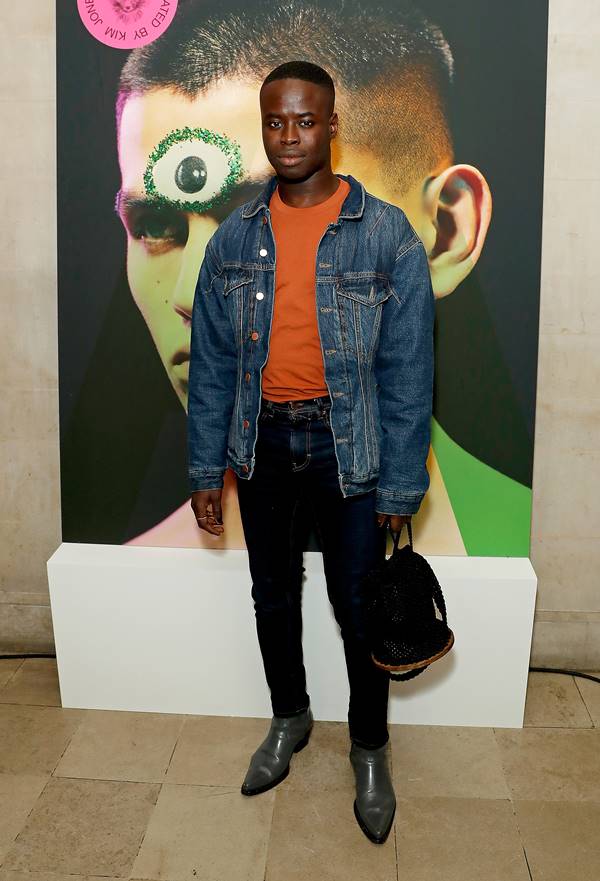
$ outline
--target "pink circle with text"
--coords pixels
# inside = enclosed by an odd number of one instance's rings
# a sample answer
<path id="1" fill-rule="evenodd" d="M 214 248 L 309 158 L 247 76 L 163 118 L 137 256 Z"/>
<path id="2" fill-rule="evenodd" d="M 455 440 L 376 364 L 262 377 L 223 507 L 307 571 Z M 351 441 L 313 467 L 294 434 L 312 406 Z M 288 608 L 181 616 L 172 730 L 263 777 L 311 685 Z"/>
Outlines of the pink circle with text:
<path id="1" fill-rule="evenodd" d="M 132 49 L 148 44 L 162 35 L 172 22 L 177 8 L 178 0 L 76 0 L 79 14 L 87 30 L 99 41 L 113 48 Z"/>

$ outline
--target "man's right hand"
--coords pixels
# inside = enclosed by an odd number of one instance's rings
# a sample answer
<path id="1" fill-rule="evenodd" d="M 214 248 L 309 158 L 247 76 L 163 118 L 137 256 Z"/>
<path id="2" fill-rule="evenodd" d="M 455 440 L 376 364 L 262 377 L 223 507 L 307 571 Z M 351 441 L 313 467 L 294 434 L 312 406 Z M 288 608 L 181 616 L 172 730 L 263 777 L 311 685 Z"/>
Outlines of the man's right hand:
<path id="1" fill-rule="evenodd" d="M 202 490 L 193 492 L 191 496 L 191 506 L 194 512 L 198 526 L 213 535 L 221 535 L 224 531 L 221 503 L 222 489 L 216 489 Z"/>

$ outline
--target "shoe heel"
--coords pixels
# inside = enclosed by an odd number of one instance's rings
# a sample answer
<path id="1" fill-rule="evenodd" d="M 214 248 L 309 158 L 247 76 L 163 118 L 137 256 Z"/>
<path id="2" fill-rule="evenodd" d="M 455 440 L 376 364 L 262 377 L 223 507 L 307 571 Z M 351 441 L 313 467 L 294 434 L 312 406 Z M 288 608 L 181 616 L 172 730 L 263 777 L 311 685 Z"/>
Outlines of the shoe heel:
<path id="1" fill-rule="evenodd" d="M 306 733 L 303 737 L 296 745 L 294 748 L 294 753 L 298 752 L 304 748 L 308 744 L 310 736 L 312 730 L 312 726 Z"/>

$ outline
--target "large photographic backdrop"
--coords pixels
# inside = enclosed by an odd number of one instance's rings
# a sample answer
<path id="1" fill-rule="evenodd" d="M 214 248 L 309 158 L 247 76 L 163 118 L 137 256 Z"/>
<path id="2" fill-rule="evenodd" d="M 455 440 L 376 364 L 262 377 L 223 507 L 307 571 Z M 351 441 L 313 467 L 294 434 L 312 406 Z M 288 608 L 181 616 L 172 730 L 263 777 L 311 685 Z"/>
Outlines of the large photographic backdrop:
<path id="1" fill-rule="evenodd" d="M 490 3 L 473 0 L 371 3 L 367 0 L 178 0 L 57 0 L 59 361 L 62 521 L 64 542 L 244 548 L 233 475 L 227 472 L 224 496 L 225 534 L 218 540 L 198 530 L 189 500 L 186 440 L 187 374 L 193 294 L 207 239 L 231 209 L 257 194 L 272 171 L 262 149 L 258 93 L 264 75 L 282 61 L 303 57 L 327 68 L 336 82 L 340 130 L 333 149 L 335 171 L 354 174 L 372 194 L 402 207 L 426 246 L 436 301 L 436 366 L 429 491 L 414 521 L 415 548 L 424 554 L 529 556 L 539 305 L 548 1 Z M 306 547 L 317 547 L 311 532 Z"/>

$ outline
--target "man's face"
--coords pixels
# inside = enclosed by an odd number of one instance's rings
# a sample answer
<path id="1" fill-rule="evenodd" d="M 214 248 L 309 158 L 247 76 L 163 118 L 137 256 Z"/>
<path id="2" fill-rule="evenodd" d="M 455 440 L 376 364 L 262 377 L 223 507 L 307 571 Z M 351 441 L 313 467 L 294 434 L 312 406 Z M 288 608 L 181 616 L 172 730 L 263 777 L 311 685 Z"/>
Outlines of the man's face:
<path id="1" fill-rule="evenodd" d="M 293 181 L 304 180 L 324 168 L 329 168 L 331 159 L 330 143 L 337 130 L 337 115 L 332 112 L 330 92 L 317 84 L 297 79 L 288 78 L 273 81 L 262 87 L 260 94 L 260 104 L 262 120 L 262 138 L 267 157 L 280 179 Z"/>
<path id="2" fill-rule="evenodd" d="M 181 401 L 186 407 L 192 306 L 196 283 L 206 244 L 221 220 L 235 205 L 252 197 L 272 172 L 260 144 L 259 84 L 229 80 L 218 83 L 193 101 L 169 89 L 158 89 L 142 96 L 129 98 L 123 110 L 119 135 L 119 159 L 121 174 L 119 214 L 127 233 L 127 272 L 131 292 L 146 322 L 170 380 Z M 162 191 L 168 196 L 159 203 L 143 203 L 145 195 L 144 178 L 153 151 L 173 132 L 185 128 L 201 128 L 239 143 L 243 168 L 237 184 L 230 192 L 228 202 L 206 210 L 181 210 L 175 197 L 201 199 L 205 191 L 216 192 L 224 177 L 219 151 L 212 145 L 197 139 L 191 148 L 178 152 L 176 143 L 155 166 L 155 180 L 162 173 Z M 191 163 L 192 173 L 200 168 L 205 176 L 205 188 L 191 195 L 185 180 L 185 168 Z M 128 206 L 127 195 L 143 201 Z"/>
<path id="3" fill-rule="evenodd" d="M 237 205 L 258 193 L 273 170 L 265 154 L 261 134 L 263 129 L 259 99 L 260 82 L 230 78 L 219 81 L 193 100 L 166 88 L 128 99 L 123 110 L 119 135 L 119 160 L 122 177 L 118 211 L 127 233 L 127 272 L 131 292 L 145 320 L 171 382 L 183 406 L 187 408 L 187 388 L 193 296 L 206 244 L 222 219 Z M 204 194 L 217 194 L 226 174 L 226 164 L 213 144 L 198 140 L 194 150 L 175 143 L 154 166 L 154 177 L 165 196 L 160 205 L 145 202 L 144 175 L 149 166 L 151 154 L 173 132 L 187 127 L 212 132 L 238 144 L 242 171 L 225 202 L 206 209 L 200 204 L 196 210 L 182 210 L 175 197 L 201 200 Z M 388 192 L 381 171 L 381 161 L 367 150 L 358 150 L 335 139 L 334 170 L 358 178 L 372 194 L 401 205 L 417 229 L 422 206 L 420 186 L 399 201 Z M 313 116 L 328 120 L 327 91 L 315 85 L 316 95 L 303 92 L 314 84 L 302 83 L 302 91 L 277 97 L 288 121 L 296 108 L 308 109 L 303 102 L 310 100 Z M 297 145 L 285 149 L 301 151 L 306 157 L 306 166 L 321 160 L 329 144 L 326 122 L 320 122 L 315 139 L 312 126 L 301 127 Z M 269 153 L 281 152 L 281 130 L 275 126 L 266 136 Z M 304 173 L 300 164 L 280 166 L 284 174 Z M 141 201 L 131 204 L 127 196 Z"/>

